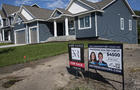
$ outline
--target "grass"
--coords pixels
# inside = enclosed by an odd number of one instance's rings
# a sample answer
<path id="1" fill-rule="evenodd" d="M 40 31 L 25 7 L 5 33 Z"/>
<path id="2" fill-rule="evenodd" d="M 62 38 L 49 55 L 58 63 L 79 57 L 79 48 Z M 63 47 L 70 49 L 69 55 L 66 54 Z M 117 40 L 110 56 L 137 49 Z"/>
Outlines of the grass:
<path id="1" fill-rule="evenodd" d="M 68 52 L 67 46 L 69 43 L 74 44 L 79 44 L 83 43 L 85 46 L 86 49 L 88 47 L 88 43 L 102 44 L 105 43 L 115 43 L 117 42 L 105 41 L 71 41 L 69 42 L 54 42 L 42 44 L 30 45 L 21 46 L 17 47 L 5 48 L 1 48 L 0 51 L 0 67 L 7 66 L 9 65 L 22 63 L 31 61 L 36 60 L 37 60 L 49 57 L 54 56 Z M 25 57 L 26 55 L 26 59 Z"/>
<path id="2" fill-rule="evenodd" d="M 5 45 L 10 45 L 12 43 L 0 43 L 0 46 Z"/>

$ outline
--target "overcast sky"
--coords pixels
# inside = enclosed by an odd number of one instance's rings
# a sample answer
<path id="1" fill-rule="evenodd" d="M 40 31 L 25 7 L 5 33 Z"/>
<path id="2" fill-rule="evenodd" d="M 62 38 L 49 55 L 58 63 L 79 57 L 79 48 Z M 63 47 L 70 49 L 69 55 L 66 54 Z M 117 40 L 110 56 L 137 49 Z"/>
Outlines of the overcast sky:
<path id="1" fill-rule="evenodd" d="M 14 5 L 19 6 L 22 4 L 29 5 L 31 5 L 35 3 L 39 5 L 40 7 L 45 8 L 53 9 L 58 8 L 65 8 L 69 2 L 71 0 L 0 0 L 0 4 L 5 3 L 6 4 L 10 4 Z M 129 3 L 134 10 L 140 10 L 140 0 L 128 0 Z M 88 0 L 91 1 L 95 1 L 93 2 L 102 1 L 100 0 Z"/>

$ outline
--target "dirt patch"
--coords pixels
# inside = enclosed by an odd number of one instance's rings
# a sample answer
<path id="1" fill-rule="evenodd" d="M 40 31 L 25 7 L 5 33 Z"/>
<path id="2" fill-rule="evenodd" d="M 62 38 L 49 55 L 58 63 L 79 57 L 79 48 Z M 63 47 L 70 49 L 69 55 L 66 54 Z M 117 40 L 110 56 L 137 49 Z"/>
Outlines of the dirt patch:
<path id="1" fill-rule="evenodd" d="M 78 79 L 72 74 L 69 73 L 66 67 L 68 64 L 68 54 L 64 54 L 44 59 L 27 63 L 23 64 L 14 65 L 2 68 L 0 68 L 0 90 L 47 90 L 122 90 L 122 77 L 117 75 L 99 71 L 95 72 L 95 70 L 91 70 L 91 78 L 88 79 L 86 75 L 84 75 L 85 77 L 85 79 L 78 77 Z M 124 65 L 125 85 L 125 89 L 128 90 L 140 90 L 140 66 L 139 68 L 140 62 L 140 49 L 136 49 L 130 48 L 132 49 L 126 48 L 128 49 L 124 49 Z"/>
<path id="2" fill-rule="evenodd" d="M 0 79 L 0 85 L 4 88 L 9 88 L 15 84 L 16 83 L 21 81 L 26 77 L 21 77 L 11 76 L 7 76 L 9 77 L 4 77 Z"/>
<path id="3" fill-rule="evenodd" d="M 12 86 L 17 82 L 22 81 L 22 79 L 14 79 L 10 80 L 2 84 L 2 87 L 7 88 L 11 87 Z"/>

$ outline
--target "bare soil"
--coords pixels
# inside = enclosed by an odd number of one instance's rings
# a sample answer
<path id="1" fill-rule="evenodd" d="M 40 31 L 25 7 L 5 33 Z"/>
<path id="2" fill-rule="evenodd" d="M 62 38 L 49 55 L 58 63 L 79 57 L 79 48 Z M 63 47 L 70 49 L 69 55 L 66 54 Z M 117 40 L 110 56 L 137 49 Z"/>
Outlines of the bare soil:
<path id="1" fill-rule="evenodd" d="M 117 75 L 105 72 L 100 71 L 90 70 L 90 78 L 87 77 L 87 73 L 84 73 L 85 77 L 85 78 L 80 77 L 76 77 L 72 74 L 69 73 L 66 67 L 68 66 L 68 54 L 64 54 L 60 55 L 44 59 L 27 63 L 14 65 L 1 68 L 0 69 L 0 90 L 122 90 L 122 77 L 119 75 Z M 124 50 L 124 65 L 125 83 L 125 90 L 140 90 L 140 49 L 127 48 L 125 49 Z"/>

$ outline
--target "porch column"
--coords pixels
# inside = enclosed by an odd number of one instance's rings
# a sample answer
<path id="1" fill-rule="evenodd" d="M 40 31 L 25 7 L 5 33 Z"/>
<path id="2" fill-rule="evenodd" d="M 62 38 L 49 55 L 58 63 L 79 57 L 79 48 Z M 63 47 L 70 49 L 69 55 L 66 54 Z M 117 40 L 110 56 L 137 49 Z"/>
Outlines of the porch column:
<path id="1" fill-rule="evenodd" d="M 11 35 L 9 30 L 8 32 L 8 39 L 10 42 L 11 39 Z"/>
<path id="2" fill-rule="evenodd" d="M 5 41 L 4 29 L 3 31 L 2 29 L 2 33 L 3 41 Z"/>
<path id="3" fill-rule="evenodd" d="M 0 41 L 2 41 L 2 33 L 0 29 Z"/>
<path id="4" fill-rule="evenodd" d="M 68 36 L 69 35 L 68 24 L 68 17 L 66 17 L 65 20 L 65 35 Z"/>
<path id="5" fill-rule="evenodd" d="M 55 19 L 54 22 L 54 37 L 57 37 L 57 24 Z"/>

